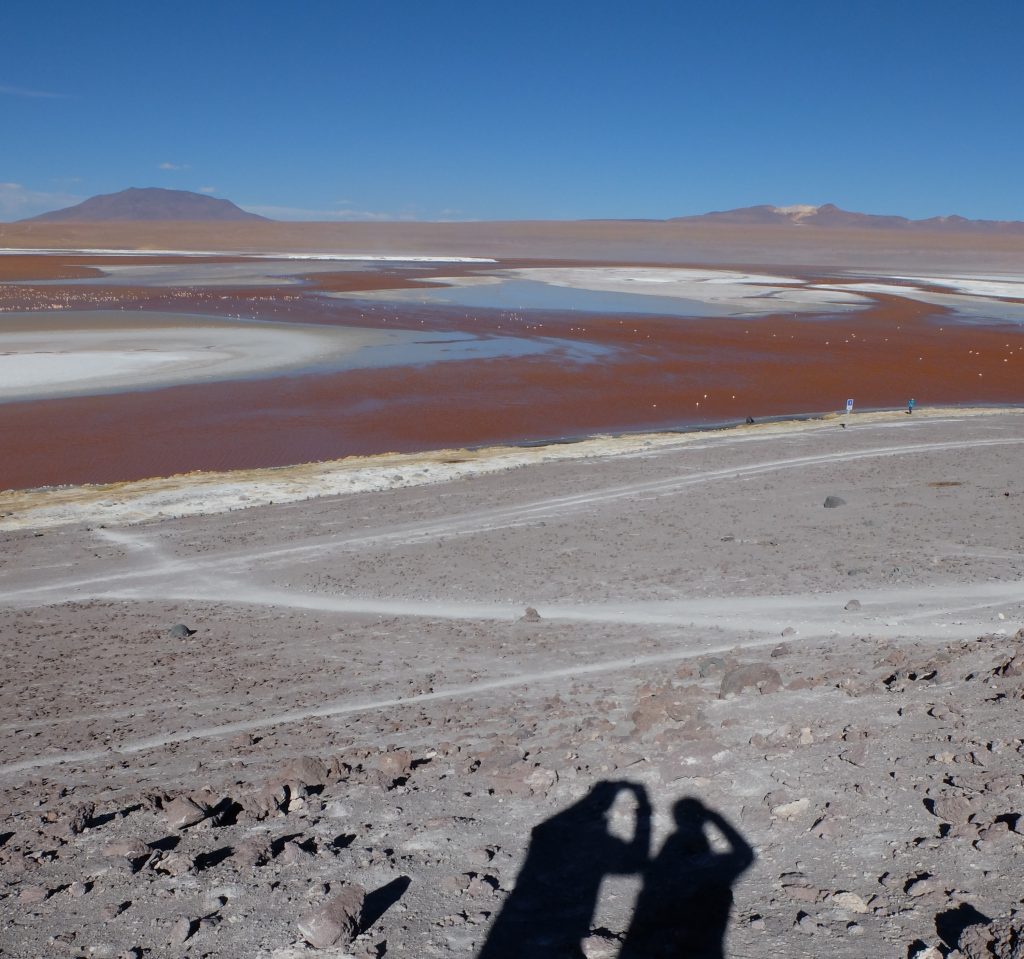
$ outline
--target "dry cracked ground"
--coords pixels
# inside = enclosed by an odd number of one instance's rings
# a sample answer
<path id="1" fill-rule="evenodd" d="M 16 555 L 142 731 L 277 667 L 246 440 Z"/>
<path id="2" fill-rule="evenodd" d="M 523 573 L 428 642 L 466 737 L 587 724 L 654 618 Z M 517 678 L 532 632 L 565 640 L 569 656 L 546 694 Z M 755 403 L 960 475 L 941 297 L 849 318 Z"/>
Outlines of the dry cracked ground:
<path id="1" fill-rule="evenodd" d="M 0 555 L 0 954 L 12 957 L 370 957 L 919 956 L 1024 956 L 1021 877 L 1024 873 L 1024 550 L 1024 414 L 979 416 L 919 415 L 841 429 L 837 420 L 790 434 L 728 433 L 630 455 L 546 464 L 456 482 L 113 528 L 96 524 L 3 534 Z"/>

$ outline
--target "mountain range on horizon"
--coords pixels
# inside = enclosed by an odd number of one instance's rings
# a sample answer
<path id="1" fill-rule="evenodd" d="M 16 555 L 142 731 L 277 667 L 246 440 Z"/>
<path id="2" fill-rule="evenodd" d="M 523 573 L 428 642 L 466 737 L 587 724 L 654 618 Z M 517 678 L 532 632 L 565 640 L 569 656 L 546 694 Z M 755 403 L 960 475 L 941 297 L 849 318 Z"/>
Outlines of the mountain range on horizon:
<path id="1" fill-rule="evenodd" d="M 871 214 L 844 210 L 834 204 L 827 203 L 822 205 L 804 205 L 776 206 L 765 204 L 650 221 L 654 222 L 764 226 L 806 229 L 906 230 L 941 233 L 1024 234 L 1024 221 L 974 220 L 955 215 L 913 219 L 897 215 Z M 22 223 L 153 222 L 178 221 L 184 222 L 269 221 L 266 217 L 245 211 L 229 200 L 189 191 L 151 187 L 126 189 L 119 192 L 94 196 L 78 204 L 17 221 Z"/>
<path id="2" fill-rule="evenodd" d="M 695 222 L 743 225 L 772 225 L 845 229 L 915 230 L 933 232 L 981 233 L 1024 233 L 1024 221 L 971 220 L 958 215 L 940 216 L 915 220 L 897 215 L 870 214 L 843 210 L 832 203 L 820 205 L 796 205 L 786 206 L 758 205 L 723 211 L 714 211 L 704 214 L 671 218 L 668 222 Z"/>

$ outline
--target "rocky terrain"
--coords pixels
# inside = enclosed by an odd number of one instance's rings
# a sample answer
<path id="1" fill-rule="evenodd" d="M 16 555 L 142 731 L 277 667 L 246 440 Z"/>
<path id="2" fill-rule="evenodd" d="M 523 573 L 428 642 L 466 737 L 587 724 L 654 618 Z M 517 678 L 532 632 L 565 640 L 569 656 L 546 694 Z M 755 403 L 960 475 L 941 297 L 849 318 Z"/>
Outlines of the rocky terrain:
<path id="1" fill-rule="evenodd" d="M 788 435 L 752 430 L 421 486 L 112 527 L 97 523 L 0 533 L 0 630 L 5 681 L 0 692 L 0 954 L 12 957 L 585 956 L 589 959 L 669 955 L 979 957 L 1022 955 L 1024 613 L 1021 458 L 1024 416 L 1009 412 L 823 423 Z"/>

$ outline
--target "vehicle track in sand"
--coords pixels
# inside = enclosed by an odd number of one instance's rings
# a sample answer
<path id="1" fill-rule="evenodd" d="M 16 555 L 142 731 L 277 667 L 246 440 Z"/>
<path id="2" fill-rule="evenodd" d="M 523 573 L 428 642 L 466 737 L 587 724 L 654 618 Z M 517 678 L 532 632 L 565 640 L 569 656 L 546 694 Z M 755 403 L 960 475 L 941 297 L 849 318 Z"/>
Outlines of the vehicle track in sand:
<path id="1" fill-rule="evenodd" d="M 386 695 L 360 700 L 353 697 L 221 723 L 202 722 L 172 733 L 128 738 L 101 749 L 37 753 L 0 766 L 0 777 L 68 763 L 91 763 L 180 743 L 211 739 L 314 719 L 394 710 L 434 701 L 463 699 L 517 687 L 544 694 L 580 675 L 618 672 L 744 648 L 754 649 L 776 645 L 785 626 L 797 630 L 792 640 L 912 637 L 941 640 L 976 637 L 983 622 L 975 614 L 1011 609 L 1019 616 L 1024 598 L 1024 583 L 1009 581 L 857 589 L 860 609 L 844 611 L 849 592 L 782 593 L 661 600 L 537 603 L 541 617 L 552 622 L 667 627 L 679 631 L 679 638 L 659 637 L 660 650 L 622 657 L 612 645 L 596 662 L 558 662 L 543 670 L 517 668 L 514 661 L 495 660 L 495 669 L 507 672 L 422 693 Z M 323 534 L 267 549 L 242 548 L 190 556 L 172 555 L 160 537 L 132 529 L 97 529 L 96 536 L 124 551 L 118 566 L 98 576 L 73 578 L 50 574 L 46 582 L 10 586 L 0 593 L 0 605 L 27 608 L 95 599 L 137 602 L 212 602 L 222 605 L 325 612 L 343 615 L 510 622 L 522 615 L 523 605 L 509 601 L 438 599 L 425 600 L 353 595 L 288 588 L 274 582 L 274 574 L 323 556 L 413 545 L 528 526 L 556 518 L 582 515 L 619 500 L 668 496 L 725 479 L 828 466 L 866 459 L 922 455 L 1024 444 L 1024 438 L 998 437 L 888 445 L 771 459 L 650 480 L 604 486 L 569 495 L 553 496 L 359 532 Z M 104 718 L 131 715 L 133 710 L 116 709 L 89 714 Z M 39 566 L 29 572 L 36 580 L 48 567 Z"/>
<path id="2" fill-rule="evenodd" d="M 125 594 L 127 583 L 140 582 L 134 597 L 156 598 L 174 591 L 175 582 L 206 581 L 218 574 L 228 580 L 247 574 L 257 567 L 262 572 L 338 552 L 355 552 L 363 549 L 414 544 L 525 526 L 628 498 L 651 498 L 674 494 L 684 489 L 731 478 L 746 478 L 762 474 L 877 458 L 1024 444 L 1022 437 L 985 439 L 908 444 L 800 456 L 695 472 L 675 477 L 611 486 L 575 494 L 500 506 L 436 520 L 421 521 L 350 535 L 329 534 L 278 547 L 237 550 L 177 558 L 169 557 L 155 541 L 128 531 L 99 531 L 101 536 L 127 548 L 133 555 L 133 569 L 120 568 L 99 576 L 66 579 L 0 590 L 0 605 L 33 606 Z M 139 566 L 139 559 L 148 552 L 154 554 L 154 563 Z M 147 580 L 159 581 L 147 589 L 143 584 Z M 175 598 L 187 598 L 175 591 Z"/>
<path id="3" fill-rule="evenodd" d="M 41 755 L 0 766 L 0 776 L 68 763 L 85 763 L 143 752 L 173 744 L 228 736 L 309 720 L 408 707 L 429 702 L 465 698 L 510 687 L 537 687 L 587 675 L 614 672 L 729 652 L 738 648 L 755 649 L 778 644 L 780 624 L 798 624 L 793 640 L 807 640 L 824 637 L 855 639 L 869 633 L 877 639 L 896 636 L 926 638 L 936 635 L 935 623 L 915 627 L 906 622 L 884 626 L 852 616 L 846 623 L 835 621 L 841 594 L 818 594 L 811 596 L 782 595 L 660 604 L 633 604 L 613 610 L 597 606 L 554 606 L 545 612 L 553 619 L 692 627 L 714 627 L 726 633 L 743 631 L 747 637 L 731 636 L 727 643 L 697 645 L 690 642 L 659 653 L 574 663 L 541 671 L 518 672 L 424 693 L 353 702 L 347 699 L 318 706 L 264 715 L 241 721 L 195 727 L 170 734 L 134 739 L 103 749 Z M 947 617 L 959 612 L 1021 603 L 1024 593 L 1021 583 L 989 583 L 943 591 L 947 598 L 976 601 L 964 606 L 933 608 L 926 613 L 906 615 L 906 620 Z M 376 610 L 364 604 L 306 594 L 298 608 L 443 617 L 446 613 L 439 605 L 384 604 Z M 875 590 L 867 593 L 863 611 L 870 616 L 873 606 L 892 619 L 894 610 L 919 606 L 934 589 Z M 941 640 L 975 636 L 976 624 L 946 624 L 940 635 Z M 479 618 L 487 610 L 476 604 L 466 607 L 466 618 Z M 286 605 L 287 595 L 274 594 L 266 599 L 267 605 Z M 504 615 L 482 617 L 509 619 L 512 609 L 503 609 Z M 784 616 L 767 617 L 765 610 L 788 613 Z M 687 610 L 704 610 L 703 615 L 687 615 Z M 734 612 L 728 616 L 721 612 L 727 606 Z"/>
<path id="4" fill-rule="evenodd" d="M 589 663 L 576 663 L 542 671 L 517 673 L 423 693 L 353 702 L 349 699 L 317 706 L 264 715 L 246 720 L 191 728 L 169 734 L 137 738 L 101 749 L 38 755 L 0 766 L 0 778 L 27 771 L 73 763 L 87 763 L 135 754 L 191 741 L 216 739 L 304 721 L 409 707 L 431 702 L 472 697 L 483 693 L 520 686 L 534 686 L 602 673 L 615 672 L 727 652 L 735 648 L 736 642 L 726 644 L 676 649 L 659 653 L 610 659 Z M 751 641 L 743 645 L 754 648 L 777 644 L 777 637 L 767 637 Z"/>

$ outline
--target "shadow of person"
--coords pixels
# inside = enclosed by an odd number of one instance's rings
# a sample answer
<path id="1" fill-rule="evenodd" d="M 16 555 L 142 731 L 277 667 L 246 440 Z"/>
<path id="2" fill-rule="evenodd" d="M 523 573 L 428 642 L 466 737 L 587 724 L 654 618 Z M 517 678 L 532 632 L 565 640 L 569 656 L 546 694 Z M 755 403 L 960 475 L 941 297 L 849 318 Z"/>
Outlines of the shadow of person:
<path id="1" fill-rule="evenodd" d="M 589 934 L 602 880 L 608 875 L 640 872 L 648 861 L 650 837 L 650 807 L 644 787 L 626 782 L 603 781 L 596 784 L 585 798 L 533 828 L 530 845 L 513 891 L 509 894 L 477 958 L 483 959 L 582 959 L 581 941 Z M 632 839 L 622 840 L 608 832 L 608 814 L 617 797 L 624 792 L 632 793 L 636 801 L 636 820 Z"/>
<path id="2" fill-rule="evenodd" d="M 619 959 L 723 959 L 725 936 L 733 899 L 732 885 L 755 860 L 754 851 L 724 817 L 706 807 L 696 798 L 683 798 L 673 808 L 677 828 L 645 871 L 643 884 Z M 712 825 L 728 843 L 729 852 L 717 852 L 713 850 L 706 831 Z"/>

